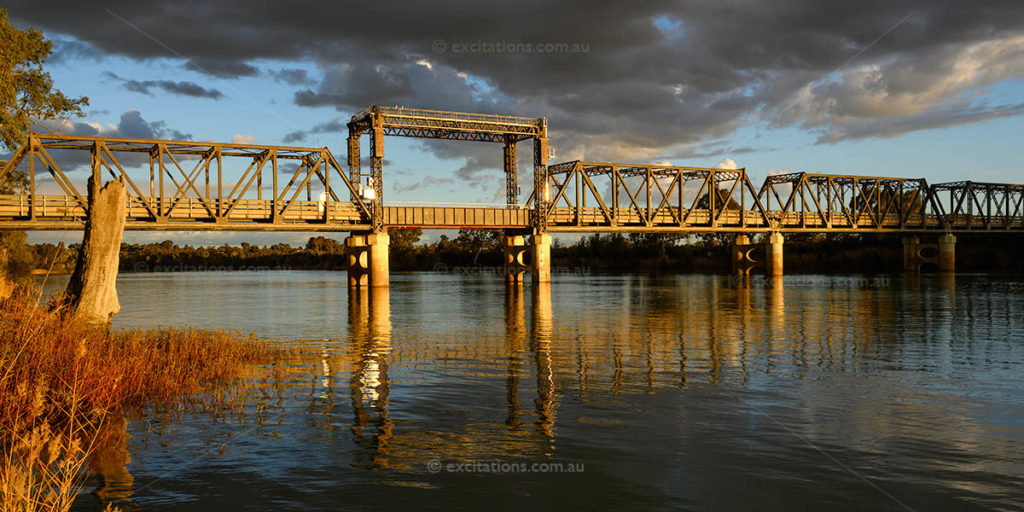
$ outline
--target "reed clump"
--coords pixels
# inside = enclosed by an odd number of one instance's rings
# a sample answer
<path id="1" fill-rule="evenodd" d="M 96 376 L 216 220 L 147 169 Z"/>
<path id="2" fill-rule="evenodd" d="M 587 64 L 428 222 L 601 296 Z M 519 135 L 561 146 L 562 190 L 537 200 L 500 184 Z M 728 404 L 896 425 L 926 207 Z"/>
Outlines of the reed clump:
<path id="1" fill-rule="evenodd" d="M 61 310 L 39 307 L 37 290 L 22 289 L 0 302 L 0 511 L 68 510 L 84 482 L 82 467 L 100 442 L 103 423 L 144 408 L 221 407 L 245 392 L 253 366 L 274 362 L 285 354 L 252 338 L 220 331 L 162 329 L 115 331 L 80 322 L 63 315 Z"/>

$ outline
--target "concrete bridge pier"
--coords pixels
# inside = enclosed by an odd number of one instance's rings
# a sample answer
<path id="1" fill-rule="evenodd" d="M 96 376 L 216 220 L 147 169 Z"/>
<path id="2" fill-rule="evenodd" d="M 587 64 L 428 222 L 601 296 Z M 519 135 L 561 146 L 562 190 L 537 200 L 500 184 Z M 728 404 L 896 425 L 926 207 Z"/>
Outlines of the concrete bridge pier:
<path id="1" fill-rule="evenodd" d="M 911 272 L 919 272 L 922 265 L 929 263 L 937 264 L 936 257 L 926 256 L 924 250 L 934 247 L 937 251 L 937 247 L 931 244 L 923 244 L 918 236 L 912 236 L 903 238 L 903 257 L 904 271 Z"/>
<path id="2" fill-rule="evenodd" d="M 955 272 L 955 249 L 956 239 L 955 235 L 948 233 L 938 237 L 937 243 L 923 243 L 918 236 L 903 238 L 904 270 L 910 272 L 919 272 L 924 264 L 932 264 L 941 272 Z"/>
<path id="3" fill-rule="evenodd" d="M 757 248 L 757 244 L 752 244 L 748 235 L 744 234 L 739 234 L 735 236 L 732 252 L 732 259 L 731 264 L 733 273 L 738 274 L 745 277 L 749 275 L 751 270 L 759 266 L 759 262 L 755 258 L 754 253 Z"/>
<path id="4" fill-rule="evenodd" d="M 518 284 L 524 282 L 524 276 L 528 273 L 532 275 L 531 279 L 533 283 L 549 283 L 551 274 L 550 249 L 552 236 L 542 233 L 530 236 L 528 243 L 526 236 L 521 235 L 507 234 L 503 237 L 504 271 L 507 284 Z"/>
<path id="5" fill-rule="evenodd" d="M 950 233 L 939 236 L 938 243 L 938 267 L 940 272 L 955 272 L 955 251 L 956 237 Z"/>
<path id="6" fill-rule="evenodd" d="M 543 284 L 550 283 L 551 279 L 551 259 L 550 254 L 551 240 L 551 236 L 545 233 L 534 234 L 531 238 L 531 253 L 532 259 L 531 264 L 532 278 L 533 284 Z"/>
<path id="7" fill-rule="evenodd" d="M 346 250 L 348 257 L 348 282 L 350 287 L 389 287 L 389 235 L 385 232 L 372 232 L 370 233 L 353 233 L 345 240 Z"/>
<path id="8" fill-rule="evenodd" d="M 504 272 L 506 282 L 511 285 L 517 285 L 523 283 L 523 277 L 529 269 L 528 265 L 526 261 L 528 248 L 524 236 L 511 234 L 507 234 L 502 237 Z"/>
<path id="9" fill-rule="evenodd" d="M 782 234 L 778 232 L 772 232 L 769 236 L 765 244 L 766 275 L 771 276 L 783 276 L 783 264 L 784 260 L 783 253 L 783 248 L 784 238 Z"/>

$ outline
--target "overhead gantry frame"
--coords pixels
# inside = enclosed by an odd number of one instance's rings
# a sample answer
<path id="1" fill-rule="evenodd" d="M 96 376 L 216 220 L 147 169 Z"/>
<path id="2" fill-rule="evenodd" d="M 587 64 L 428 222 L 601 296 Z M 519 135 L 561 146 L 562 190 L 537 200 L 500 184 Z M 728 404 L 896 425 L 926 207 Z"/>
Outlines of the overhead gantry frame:
<path id="1" fill-rule="evenodd" d="M 533 118 L 392 107 L 370 106 L 353 116 L 348 124 L 348 162 L 351 182 L 361 182 L 363 178 L 368 178 L 370 192 L 362 195 L 372 201 L 373 215 L 373 230 L 380 231 L 384 230 L 383 198 L 383 139 L 384 135 L 464 141 L 495 142 L 504 144 L 503 158 L 506 181 L 507 206 L 517 208 L 519 191 L 517 171 L 517 142 L 534 139 L 534 187 L 543 186 L 548 154 L 547 121 L 543 118 Z M 368 175 L 362 175 L 360 167 L 360 137 L 364 134 L 370 135 L 370 171 Z"/>

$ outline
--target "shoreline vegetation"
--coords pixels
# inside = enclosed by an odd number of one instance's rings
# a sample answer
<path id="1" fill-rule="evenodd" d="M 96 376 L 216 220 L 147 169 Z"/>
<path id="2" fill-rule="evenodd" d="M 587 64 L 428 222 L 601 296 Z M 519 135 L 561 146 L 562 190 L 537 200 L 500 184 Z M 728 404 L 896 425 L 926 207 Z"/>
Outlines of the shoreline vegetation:
<path id="1" fill-rule="evenodd" d="M 40 290 L 25 285 L 0 302 L 0 501 L 1 511 L 67 511 L 83 489 L 89 472 L 85 467 L 101 463 L 105 444 L 123 442 L 124 418 L 151 411 L 243 412 L 241 402 L 256 383 L 256 368 L 280 362 L 292 352 L 235 333 L 189 329 L 110 330 L 70 318 L 53 301 L 48 305 L 39 305 Z"/>
<path id="2" fill-rule="evenodd" d="M 704 273 L 729 273 L 732 236 L 723 234 L 690 236 L 641 234 L 623 235 L 595 235 L 582 236 L 573 242 L 556 239 L 552 246 L 552 267 L 558 268 L 585 269 L 589 272 Z M 123 244 L 120 253 L 120 272 L 164 272 L 218 270 L 345 270 L 348 264 L 343 240 L 314 235 L 302 248 L 280 243 L 262 246 L 247 243 L 210 247 L 179 245 L 169 241 L 145 244 Z M 848 234 L 788 235 L 784 244 L 786 273 L 896 273 L 902 271 L 902 235 Z M 497 267 L 502 264 L 499 230 L 462 230 L 454 237 L 442 236 L 435 242 L 420 242 L 422 232 L 417 229 L 391 229 L 390 268 L 396 271 L 428 271 L 443 268 Z M 1022 241 L 999 234 L 971 234 L 957 236 L 957 271 L 1024 273 L 1024 261 L 1017 256 L 1024 250 Z M 71 273 L 77 256 L 77 245 L 36 244 L 25 246 L 8 264 L 22 269 L 21 273 L 53 274 Z"/>

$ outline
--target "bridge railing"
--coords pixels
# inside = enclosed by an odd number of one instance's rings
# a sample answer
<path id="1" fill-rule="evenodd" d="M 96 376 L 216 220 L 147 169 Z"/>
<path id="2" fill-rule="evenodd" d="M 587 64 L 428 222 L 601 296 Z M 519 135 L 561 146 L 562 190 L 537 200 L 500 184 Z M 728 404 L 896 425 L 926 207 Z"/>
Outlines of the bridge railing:
<path id="1" fill-rule="evenodd" d="M 126 201 L 126 215 L 130 230 L 133 223 L 163 223 L 172 224 L 181 229 L 188 229 L 188 224 L 217 223 L 275 222 L 273 201 L 248 199 L 237 200 L 227 204 L 215 199 L 210 202 L 191 197 L 180 199 L 173 208 L 164 208 L 160 198 L 145 198 L 129 197 Z M 64 195 L 47 195 L 9 194 L 0 196 L 0 222 L 9 221 L 31 220 L 55 223 L 83 224 L 87 213 L 75 198 Z M 351 203 L 328 203 L 324 201 L 296 201 L 288 210 L 276 217 L 277 223 L 338 224 L 336 223 L 359 225 L 362 221 L 361 212 Z M 159 219 L 152 216 L 151 208 L 157 208 L 167 213 Z M 219 209 L 229 212 L 219 216 L 214 213 Z"/>

